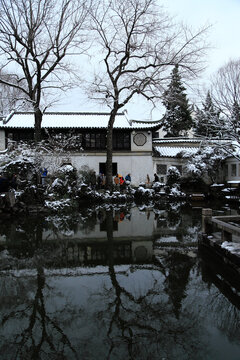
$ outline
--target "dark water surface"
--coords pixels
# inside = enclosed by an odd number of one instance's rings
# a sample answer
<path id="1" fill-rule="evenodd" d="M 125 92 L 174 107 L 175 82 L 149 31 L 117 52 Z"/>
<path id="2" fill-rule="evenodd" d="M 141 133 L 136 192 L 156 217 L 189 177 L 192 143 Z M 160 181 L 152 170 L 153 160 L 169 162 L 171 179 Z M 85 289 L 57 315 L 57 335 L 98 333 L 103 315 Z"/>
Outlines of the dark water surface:
<path id="1" fill-rule="evenodd" d="M 0 360 L 25 359 L 73 359 L 90 360 L 119 359 L 168 360 L 173 359 L 240 360 L 240 293 L 223 274 L 219 275 L 218 266 L 212 259 L 204 258 L 198 254 L 197 237 L 201 228 L 201 209 L 178 204 L 168 204 L 157 209 L 130 207 L 86 209 L 78 213 L 61 216 L 33 217 L 0 220 Z"/>

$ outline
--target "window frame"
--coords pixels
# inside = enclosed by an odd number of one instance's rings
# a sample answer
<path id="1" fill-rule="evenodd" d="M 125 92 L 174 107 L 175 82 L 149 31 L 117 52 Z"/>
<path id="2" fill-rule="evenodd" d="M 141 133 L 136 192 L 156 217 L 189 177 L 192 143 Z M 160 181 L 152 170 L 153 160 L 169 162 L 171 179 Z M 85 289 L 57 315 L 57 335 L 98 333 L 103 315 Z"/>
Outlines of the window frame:
<path id="1" fill-rule="evenodd" d="M 166 177 L 167 173 L 167 164 L 156 164 L 156 173 L 159 175 L 165 175 Z M 166 169 L 166 171 L 164 172 L 160 172 L 159 169 L 161 167 L 165 167 Z"/>

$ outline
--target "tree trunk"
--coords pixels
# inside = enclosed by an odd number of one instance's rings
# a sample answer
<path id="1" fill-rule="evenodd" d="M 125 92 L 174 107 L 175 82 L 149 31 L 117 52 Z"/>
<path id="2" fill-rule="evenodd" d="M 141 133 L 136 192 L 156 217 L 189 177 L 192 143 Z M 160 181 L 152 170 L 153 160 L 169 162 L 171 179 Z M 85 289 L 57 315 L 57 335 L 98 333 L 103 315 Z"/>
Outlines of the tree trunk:
<path id="1" fill-rule="evenodd" d="M 106 188 L 111 191 L 112 191 L 113 186 L 113 182 L 112 177 L 113 176 L 112 171 L 112 162 L 113 142 L 113 127 L 117 111 L 115 110 L 113 110 L 110 115 L 107 132 L 107 145 L 106 164 Z"/>
<path id="2" fill-rule="evenodd" d="M 35 108 L 37 109 L 34 109 L 34 117 L 35 121 L 34 128 L 34 138 L 35 142 L 39 142 L 41 139 L 41 131 L 42 117 L 43 115 L 40 109 L 39 108 Z"/>

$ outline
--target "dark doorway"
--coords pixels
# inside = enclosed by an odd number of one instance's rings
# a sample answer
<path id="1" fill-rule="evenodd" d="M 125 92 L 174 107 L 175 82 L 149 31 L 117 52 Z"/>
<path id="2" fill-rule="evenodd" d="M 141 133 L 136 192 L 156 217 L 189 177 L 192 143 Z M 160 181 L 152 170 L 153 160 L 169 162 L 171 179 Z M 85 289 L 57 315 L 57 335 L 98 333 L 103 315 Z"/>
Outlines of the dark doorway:
<path id="1" fill-rule="evenodd" d="M 99 173 L 106 174 L 106 163 L 99 163 Z M 116 175 L 118 172 L 117 167 L 117 163 L 112 163 L 112 169 L 113 175 Z"/>

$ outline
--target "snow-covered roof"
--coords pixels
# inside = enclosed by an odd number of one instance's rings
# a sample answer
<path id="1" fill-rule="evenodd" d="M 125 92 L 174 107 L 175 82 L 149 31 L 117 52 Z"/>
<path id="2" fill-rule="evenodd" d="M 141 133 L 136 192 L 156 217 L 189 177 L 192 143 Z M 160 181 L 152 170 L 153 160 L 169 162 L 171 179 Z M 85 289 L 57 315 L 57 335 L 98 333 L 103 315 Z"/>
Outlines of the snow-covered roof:
<path id="1" fill-rule="evenodd" d="M 42 124 L 42 128 L 107 128 L 110 113 L 76 112 L 45 112 L 43 115 Z M 34 112 L 12 112 L 6 119 L 3 124 L 0 124 L 0 128 L 34 128 Z M 129 120 L 125 114 L 126 113 L 118 113 L 115 118 L 114 128 L 119 129 L 150 129 L 154 128 L 159 127 L 161 121 L 154 121 L 150 122 L 144 121 Z"/>
<path id="2" fill-rule="evenodd" d="M 182 147 L 158 146 L 154 146 L 155 151 L 157 152 L 158 156 L 163 157 L 176 157 L 179 153 L 184 152 L 188 152 L 186 153 L 192 154 L 196 153 L 198 150 L 198 148 L 196 147 Z"/>
<path id="3" fill-rule="evenodd" d="M 198 144 L 202 141 L 200 139 L 192 138 L 164 138 L 162 139 L 153 139 L 153 143 L 155 144 L 162 143 L 160 144 L 165 144 L 182 143 L 194 143 Z"/>

